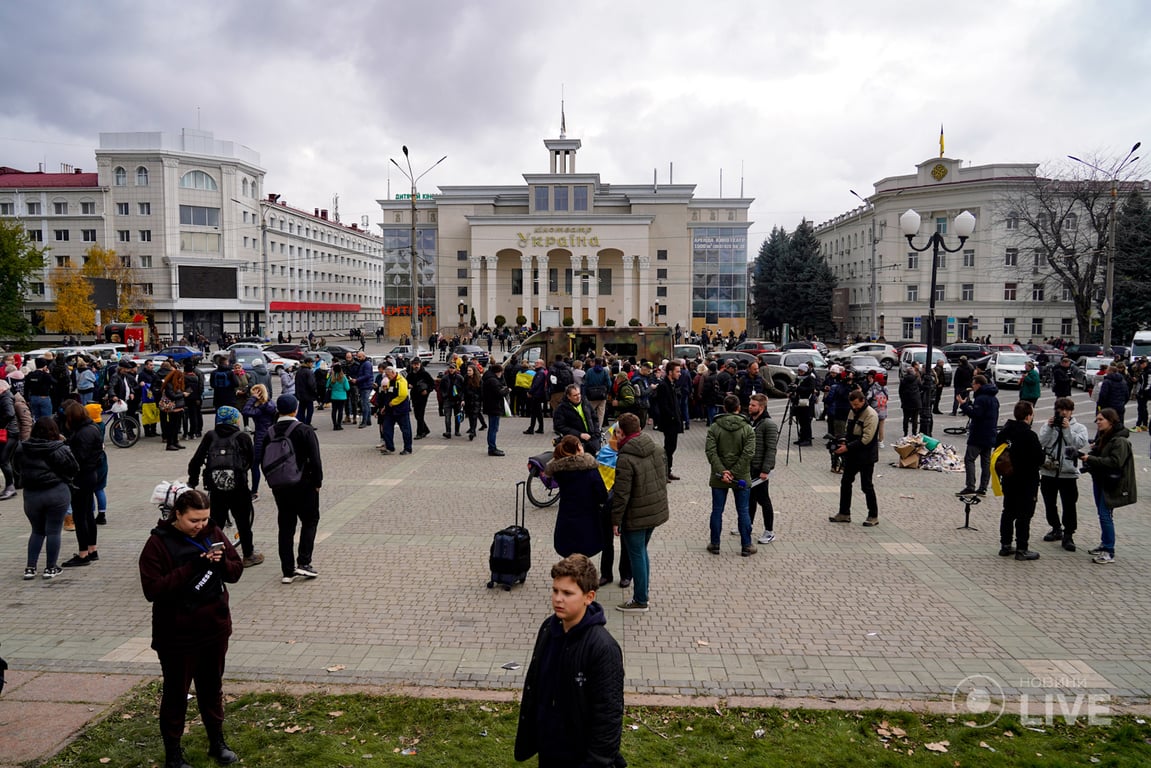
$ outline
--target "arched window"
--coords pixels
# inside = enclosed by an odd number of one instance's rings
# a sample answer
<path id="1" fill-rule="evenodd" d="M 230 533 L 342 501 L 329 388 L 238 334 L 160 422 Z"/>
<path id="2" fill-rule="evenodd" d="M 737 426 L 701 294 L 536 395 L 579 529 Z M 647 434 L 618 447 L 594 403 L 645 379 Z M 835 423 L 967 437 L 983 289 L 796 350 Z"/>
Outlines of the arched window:
<path id="1" fill-rule="evenodd" d="M 184 188 L 214 191 L 219 190 L 215 181 L 209 174 L 199 170 L 193 170 L 183 175 L 180 181 L 180 187 Z"/>
<path id="2" fill-rule="evenodd" d="M 136 186 L 148 186 L 149 181 L 148 178 L 148 172 L 147 167 L 141 166 L 136 169 Z"/>
<path id="3" fill-rule="evenodd" d="M 242 181 L 242 193 L 245 197 L 249 195 L 249 186 L 248 181 L 245 177 Z"/>
<path id="4" fill-rule="evenodd" d="M 125 168 L 117 166 L 114 170 L 114 186 L 126 186 L 126 172 Z"/>

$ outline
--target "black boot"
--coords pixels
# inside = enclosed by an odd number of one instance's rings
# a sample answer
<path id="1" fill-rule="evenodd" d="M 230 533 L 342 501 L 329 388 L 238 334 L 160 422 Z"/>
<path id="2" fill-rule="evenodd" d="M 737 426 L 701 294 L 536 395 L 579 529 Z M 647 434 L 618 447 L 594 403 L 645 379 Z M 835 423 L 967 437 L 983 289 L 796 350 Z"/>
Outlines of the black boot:
<path id="1" fill-rule="evenodd" d="M 190 764 L 186 762 L 180 743 L 180 738 L 173 739 L 168 737 L 164 737 L 165 759 L 164 768 L 193 768 Z"/>
<path id="2" fill-rule="evenodd" d="M 235 752 L 227 745 L 221 732 L 209 733 L 209 744 L 208 755 L 214 759 L 221 765 L 230 765 L 238 762 L 239 759 Z"/>

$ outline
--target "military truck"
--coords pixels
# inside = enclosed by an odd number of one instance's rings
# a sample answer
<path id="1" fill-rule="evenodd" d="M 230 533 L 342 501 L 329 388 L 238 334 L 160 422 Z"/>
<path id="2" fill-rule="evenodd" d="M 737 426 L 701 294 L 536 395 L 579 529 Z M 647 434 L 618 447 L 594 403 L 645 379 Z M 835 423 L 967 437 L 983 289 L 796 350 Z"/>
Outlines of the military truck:
<path id="1" fill-rule="evenodd" d="M 519 360 L 532 364 L 539 358 L 550 364 L 557 354 L 583 357 L 590 353 L 601 356 L 609 353 L 622 358 L 634 358 L 638 361 L 648 360 L 656 364 L 671 358 L 673 346 L 672 329 L 664 326 L 595 327 L 584 326 L 577 328 L 551 328 L 531 335 L 511 353 Z"/>

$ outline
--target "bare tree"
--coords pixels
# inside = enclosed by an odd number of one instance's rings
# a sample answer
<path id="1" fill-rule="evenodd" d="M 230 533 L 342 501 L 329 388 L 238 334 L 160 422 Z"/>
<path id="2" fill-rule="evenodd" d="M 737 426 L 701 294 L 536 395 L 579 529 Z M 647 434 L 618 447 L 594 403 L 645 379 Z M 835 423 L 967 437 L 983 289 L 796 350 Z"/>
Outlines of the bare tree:
<path id="1" fill-rule="evenodd" d="M 1049 281 L 1060 294 L 1065 288 L 1074 306 L 1080 342 L 1091 338 L 1092 321 L 1102 317 L 1103 283 L 1108 252 L 1108 235 L 1111 219 L 1115 212 L 1111 195 L 1111 178 L 1077 163 L 1064 162 L 1046 167 L 1002 194 L 997 202 L 997 213 L 1015 233 L 1019 252 L 1034 254 L 1049 270 Z M 1136 165 L 1126 171 L 1126 178 L 1120 180 L 1120 190 L 1133 188 L 1139 169 Z M 1115 159 L 1095 157 L 1090 163 L 1101 168 L 1114 167 Z M 1051 298 L 1059 296 L 1054 290 Z"/>

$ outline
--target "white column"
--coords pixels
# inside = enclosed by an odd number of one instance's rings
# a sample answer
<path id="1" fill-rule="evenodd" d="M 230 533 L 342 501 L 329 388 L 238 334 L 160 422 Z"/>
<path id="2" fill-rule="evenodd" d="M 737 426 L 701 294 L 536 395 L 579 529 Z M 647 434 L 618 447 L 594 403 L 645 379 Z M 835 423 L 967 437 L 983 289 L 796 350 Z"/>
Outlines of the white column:
<path id="1" fill-rule="evenodd" d="M 622 256 L 623 270 L 623 318 L 619 325 L 625 328 L 629 320 L 635 315 L 633 311 L 633 272 L 636 256 L 625 254 Z"/>
<path id="2" fill-rule="evenodd" d="M 581 310 L 582 278 L 578 273 L 582 270 L 583 256 L 572 254 L 570 258 L 573 272 L 572 287 L 572 305 L 571 310 L 574 323 L 574 327 L 579 327 L 581 323 Z"/>
<path id="3" fill-rule="evenodd" d="M 646 254 L 642 254 L 637 257 L 639 261 L 639 306 L 636 315 L 642 325 L 651 325 L 652 311 L 650 292 L 652 274 L 651 269 L 651 256 Z"/>
<path id="4" fill-rule="evenodd" d="M 546 253 L 535 257 L 539 274 L 539 296 L 538 303 L 541 310 L 548 308 L 549 290 L 549 257 Z"/>
<path id="5" fill-rule="evenodd" d="M 521 264 L 523 276 L 522 280 L 523 292 L 523 313 L 527 320 L 529 327 L 533 321 L 532 310 L 532 255 L 521 255 Z"/>
<path id="6" fill-rule="evenodd" d="M 470 276 L 469 299 L 467 303 L 470 308 L 475 311 L 477 322 L 482 323 L 483 319 L 481 316 L 482 307 L 481 303 L 481 272 L 482 256 L 470 255 L 469 258 Z"/>
<path id="7" fill-rule="evenodd" d="M 485 257 L 487 276 L 486 317 L 479 321 L 491 324 L 494 328 L 494 317 L 498 314 L 497 307 L 497 295 L 498 255 L 489 255 Z"/>
<path id="8" fill-rule="evenodd" d="M 587 256 L 588 264 L 588 268 L 592 273 L 588 279 L 588 309 L 589 317 L 594 325 L 598 324 L 598 254 L 591 254 Z"/>

